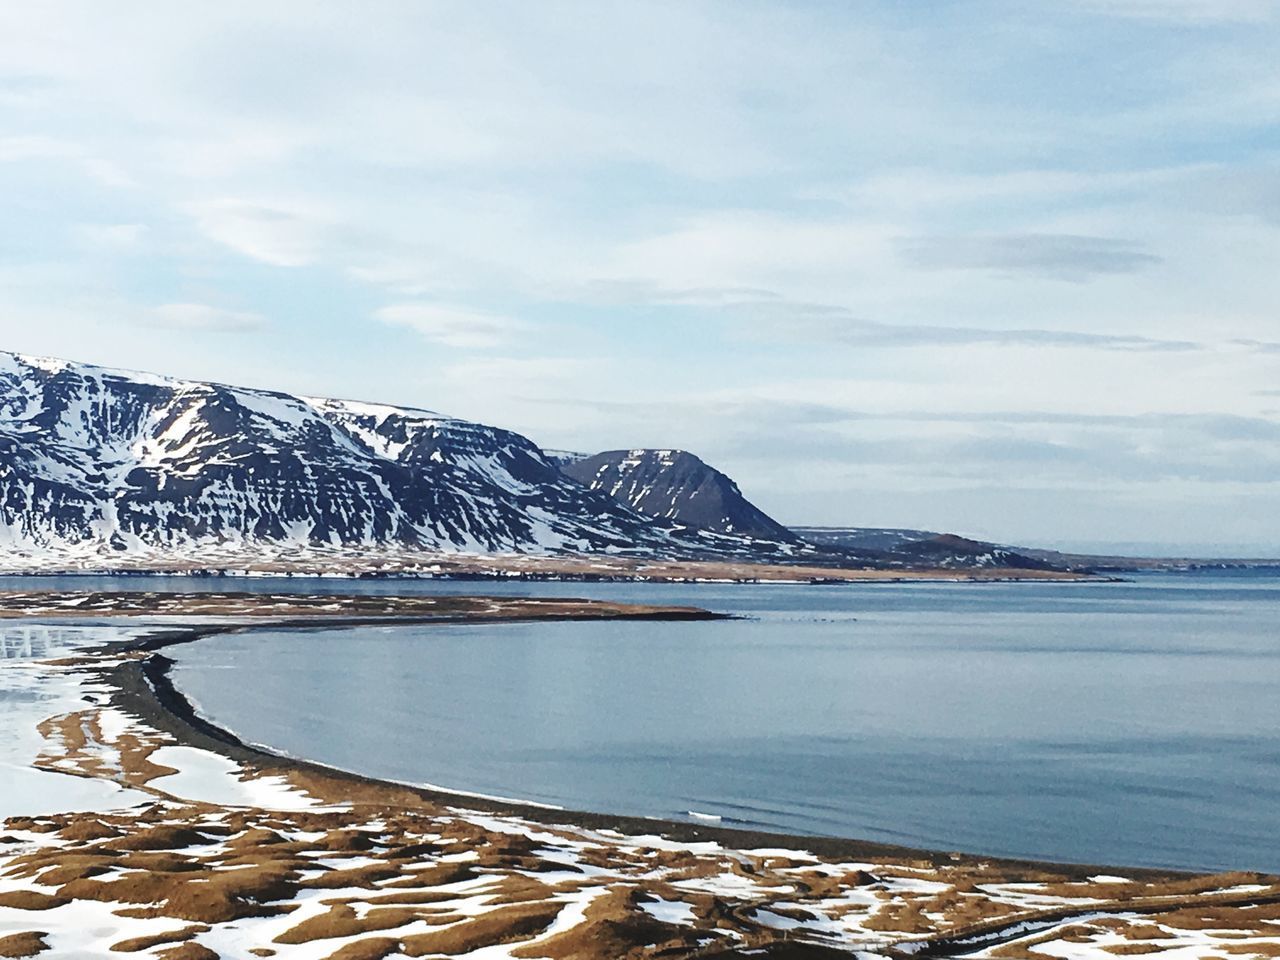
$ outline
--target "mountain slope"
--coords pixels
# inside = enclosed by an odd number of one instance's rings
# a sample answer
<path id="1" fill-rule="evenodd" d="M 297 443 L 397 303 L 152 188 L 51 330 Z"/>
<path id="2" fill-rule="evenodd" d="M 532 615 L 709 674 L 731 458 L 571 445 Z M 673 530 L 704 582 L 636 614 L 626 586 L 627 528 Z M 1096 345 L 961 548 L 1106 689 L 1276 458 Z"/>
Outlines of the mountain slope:
<path id="1" fill-rule="evenodd" d="M 905 528 L 847 527 L 791 526 L 791 530 L 806 542 L 820 546 L 854 551 L 891 552 L 907 544 L 941 536 L 939 533 Z"/>
<path id="2" fill-rule="evenodd" d="M 558 457 L 561 471 L 591 489 L 604 493 L 641 514 L 730 535 L 787 543 L 797 543 L 796 535 L 749 502 L 732 479 L 688 452 L 676 450 L 639 449 L 606 452 L 578 459 L 562 453 Z"/>
<path id="3" fill-rule="evenodd" d="M 122 372 L 74 363 L 0 353 L 0 547 L 30 551 L 74 547 L 101 551 L 174 550 L 203 545 L 282 542 L 340 545 L 388 545 L 461 551 L 640 551 L 688 553 L 705 541 L 652 521 L 562 475 L 532 442 L 515 433 L 413 409 L 321 399 Z"/>
<path id="4" fill-rule="evenodd" d="M 893 551 L 892 556 L 910 565 L 931 566 L 946 569 L 1000 568 L 1046 570 L 1062 569 L 1049 562 L 1019 553 L 1007 547 L 983 541 L 977 541 L 951 534 L 943 534 L 903 544 Z"/>
<path id="5" fill-rule="evenodd" d="M 942 569 L 980 569 L 999 568 L 1045 570 L 1064 569 L 1064 567 L 1032 552 L 984 541 L 978 541 L 956 535 L 904 528 L 878 528 L 792 527 L 793 531 L 805 542 L 823 549 L 844 551 L 863 556 L 878 564 L 911 567 L 930 567 Z"/>
<path id="6" fill-rule="evenodd" d="M 853 549 L 842 543 L 808 543 L 747 502 L 731 479 L 690 454 L 674 451 L 623 451 L 585 457 L 563 452 L 548 454 L 519 434 L 412 408 L 317 398 L 154 376 L 0 352 L 0 572 L 83 569 L 106 570 L 428 572 L 458 565 L 441 554 L 611 554 L 643 567 L 654 559 L 886 566 L 996 565 L 1016 557 L 986 553 L 985 545 L 947 544 L 912 555 Z"/>

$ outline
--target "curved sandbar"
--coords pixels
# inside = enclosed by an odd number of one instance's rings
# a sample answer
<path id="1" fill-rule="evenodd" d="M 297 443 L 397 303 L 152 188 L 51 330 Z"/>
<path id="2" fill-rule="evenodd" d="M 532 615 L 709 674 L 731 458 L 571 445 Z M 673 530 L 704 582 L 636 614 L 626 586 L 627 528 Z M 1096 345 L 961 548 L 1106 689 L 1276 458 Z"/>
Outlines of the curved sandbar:
<path id="1" fill-rule="evenodd" d="M 378 781 L 256 748 L 201 720 L 168 681 L 164 647 L 219 633 L 268 627 L 621 617 L 706 618 L 706 611 L 561 601 L 431 598 L 403 617 L 396 598 L 376 598 L 384 607 L 354 611 L 335 598 L 304 598 L 303 610 L 266 605 L 257 614 L 235 607 L 256 602 L 229 594 L 149 602 L 130 594 L 130 605 L 223 617 L 218 622 L 181 623 L 65 661 L 63 667 L 108 680 L 115 727 L 126 712 L 162 739 L 219 754 L 249 777 L 288 782 L 325 806 L 300 809 L 259 804 L 229 808 L 167 795 L 140 740 L 131 740 L 114 773 L 159 797 L 154 804 L 109 813 L 16 818 L 6 823 L 7 875 L 24 877 L 0 896 L 0 955 L 29 955 L 53 930 L 54 945 L 83 934 L 82 904 L 138 904 L 110 915 L 114 930 L 172 918 L 172 932 L 141 926 L 112 951 L 181 942 L 161 956 L 194 960 L 244 954 L 220 950 L 224 943 L 242 944 L 246 924 L 260 931 L 256 956 L 279 952 L 278 944 L 316 944 L 330 960 L 462 954 L 484 946 L 510 944 L 514 956 L 577 960 L 650 956 L 693 958 L 761 956 L 811 960 L 861 954 L 1041 958 L 1032 945 L 1094 943 L 1124 947 L 1111 953 L 1153 952 L 1147 946 L 1188 947 L 1224 960 L 1246 947 L 1266 947 L 1280 913 L 1280 881 L 1248 873 L 1197 878 L 1168 871 L 1115 870 L 975 857 L 844 840 L 778 836 L 687 824 L 527 807 Z M 97 707 L 48 721 L 78 741 L 91 736 L 80 774 L 94 776 L 108 741 L 120 748 Z M 1202 921 L 1229 931 L 1225 955 L 1203 945 Z M 66 770 L 81 747 L 64 741 L 65 759 L 50 755 L 51 767 Z M 101 616 L 109 596 L 68 611 Z"/>
<path id="2" fill-rule="evenodd" d="M 907 858 L 936 865 L 968 860 L 1000 864 L 1011 870 L 1039 871 L 1048 869 L 1074 879 L 1118 869 L 1115 865 L 1075 864 L 927 849 L 849 838 L 780 833 L 522 803 L 393 782 L 278 753 L 263 745 L 246 743 L 231 732 L 200 716 L 168 676 L 174 662 L 160 653 L 164 648 L 226 633 L 271 629 L 316 629 L 371 626 L 520 622 L 543 620 L 726 620 L 734 617 L 688 606 L 641 605 L 589 600 L 459 596 L 422 597 L 354 596 L 299 597 L 291 595 L 229 594 L 124 594 L 135 609 L 118 611 L 135 615 L 138 609 L 162 615 L 213 615 L 249 618 L 217 623 L 176 625 L 112 649 L 118 652 L 146 652 L 149 656 L 124 661 L 103 674 L 118 692 L 116 703 L 185 744 L 272 771 L 332 778 L 361 790 L 380 789 L 409 792 L 421 799 L 442 803 L 465 803 L 470 807 L 550 823 L 569 823 L 594 829 L 614 829 L 626 833 L 661 831 L 663 835 L 689 842 L 712 840 L 736 847 L 782 846 L 807 849 L 820 855 L 858 859 Z M 1125 867 L 1126 875 L 1148 877 L 1191 876 L 1188 871 Z M 106 611 L 117 595 L 100 595 L 92 603 Z M 86 605 L 75 607 L 82 616 Z"/>

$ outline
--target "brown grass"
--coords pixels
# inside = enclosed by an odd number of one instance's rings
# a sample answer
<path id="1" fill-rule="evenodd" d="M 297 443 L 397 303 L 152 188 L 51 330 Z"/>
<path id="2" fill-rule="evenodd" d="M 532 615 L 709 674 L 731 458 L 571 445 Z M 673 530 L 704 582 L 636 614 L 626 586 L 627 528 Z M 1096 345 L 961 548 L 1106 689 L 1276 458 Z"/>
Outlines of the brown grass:
<path id="1" fill-rule="evenodd" d="M 339 829 L 328 831 L 325 836 L 313 842 L 308 843 L 308 847 L 313 850 L 321 850 L 337 852 L 362 853 L 373 849 L 377 846 L 374 841 L 366 832 L 352 829 Z"/>
<path id="2" fill-rule="evenodd" d="M 0 937 L 0 957 L 9 958 L 23 958 L 36 956 L 49 948 L 44 939 L 49 934 L 41 932 L 24 932 Z"/>
<path id="3" fill-rule="evenodd" d="M 107 872 L 115 865 L 117 856 L 110 853 L 94 853 L 53 849 L 41 851 L 13 859 L 10 869 L 13 876 L 22 878 L 37 877 L 40 883 L 47 886 L 60 886 L 74 880 L 87 878 Z"/>
<path id="4" fill-rule="evenodd" d="M 63 839 L 75 842 L 84 842 L 114 838 L 121 835 L 121 831 L 104 823 L 100 820 L 92 818 L 86 818 L 75 821 L 59 830 L 59 834 Z"/>
<path id="5" fill-rule="evenodd" d="M 1101 931 L 1093 927 L 1081 924 L 1068 926 L 1058 929 L 1056 939 L 1072 943 L 1091 943 Z"/>
<path id="6" fill-rule="evenodd" d="M 401 876 L 401 870 L 394 865 L 386 864 L 375 864 L 356 868 L 335 869 L 301 882 L 301 886 L 313 889 L 340 889 L 352 887 L 370 889 L 375 889 L 380 881 L 396 879 Z"/>
<path id="7" fill-rule="evenodd" d="M 607 619 L 702 613 L 691 607 L 627 604 L 579 599 L 452 596 L 313 595 L 218 592 L 201 593 L 93 592 L 0 592 L 0 618 L 31 616 L 135 616 L 141 614 L 172 616 L 219 616 L 243 618 L 307 619 L 408 617 L 427 618 L 539 619 L 572 617 Z"/>
<path id="8" fill-rule="evenodd" d="M 637 906 L 638 891 L 633 888 L 614 888 L 596 898 L 587 909 L 582 923 L 542 942 L 513 950 L 511 956 L 519 958 L 549 958 L 553 960 L 595 960 L 606 957 L 612 960 L 626 960 L 641 956 L 679 956 L 695 945 L 698 934 L 691 930 L 660 922 Z"/>
<path id="9" fill-rule="evenodd" d="M 210 840 L 194 827 L 166 824 L 160 824 L 114 840 L 110 844 L 110 849 L 130 851 L 169 851 L 208 844 Z"/>
<path id="10" fill-rule="evenodd" d="M 438 931 L 406 937 L 402 941 L 402 952 L 411 957 L 421 957 L 439 954 L 452 955 L 470 952 L 485 947 L 526 939 L 539 933 L 552 923 L 562 908 L 563 904 L 534 902 L 499 908 L 479 916 L 467 919 Z"/>
<path id="11" fill-rule="evenodd" d="M 552 887 L 537 879 L 517 874 L 504 876 L 486 890 L 487 894 L 493 897 L 493 902 L 505 905 L 550 899 L 554 891 Z"/>
<path id="12" fill-rule="evenodd" d="M 57 908 L 71 902 L 69 899 L 36 891 L 26 890 L 0 891 L 0 907 L 32 911 L 41 911 Z"/>
<path id="13" fill-rule="evenodd" d="M 354 909 L 346 904 L 333 904 L 328 912 L 307 919 L 276 937 L 273 942 L 285 945 L 295 945 L 323 939 L 332 939 L 397 929 L 418 920 L 421 912 L 410 908 L 381 908 L 368 911 L 363 917 L 359 917 Z"/>
<path id="14" fill-rule="evenodd" d="M 961 927 L 1012 916 L 1019 911 L 1015 907 L 989 899 L 981 895 L 966 894 L 956 899 L 952 905 L 945 905 L 937 899 L 925 903 L 926 911 L 943 914 L 945 925 L 951 927 Z"/>
<path id="15" fill-rule="evenodd" d="M 382 890 L 391 890 L 400 887 L 414 888 L 440 886 L 456 883 L 472 879 L 478 875 L 474 863 L 445 863 L 425 868 L 403 871 L 398 878 L 380 886 Z"/>
<path id="16" fill-rule="evenodd" d="M 1070 882 L 1045 883 L 1040 891 L 1048 896 L 1122 901 L 1140 898 L 1184 896 L 1198 894 L 1240 885 L 1266 882 L 1267 878 L 1257 873 L 1237 871 L 1147 882 L 1109 883 Z"/>
<path id="17" fill-rule="evenodd" d="M 1031 950 L 1032 944 L 1049 942 L 1045 940 L 1037 940 L 1032 943 L 1021 944 L 1017 943 L 1008 944 L 996 947 L 990 950 L 987 955 L 1005 960 L 1059 960 L 1050 955 Z"/>
<path id="18" fill-rule="evenodd" d="M 382 895 L 364 898 L 364 902 L 370 905 L 382 906 L 399 905 L 408 906 L 434 904 L 454 899 L 456 895 L 452 893 L 431 891 L 415 891 L 400 893 L 394 892 Z"/>
<path id="19" fill-rule="evenodd" d="M 1100 948 L 1109 953 L 1120 956 L 1140 955 L 1161 952 L 1167 948 L 1159 943 L 1145 942 L 1131 942 L 1120 944 L 1113 944 L 1104 946 Z"/>
<path id="20" fill-rule="evenodd" d="M 1158 919 L 1162 925 L 1178 929 L 1193 930 L 1253 930 L 1273 932 L 1278 928 L 1271 926 L 1269 930 L 1263 923 L 1267 921 L 1280 921 L 1280 903 L 1248 906 L 1190 906 L 1159 914 Z"/>
<path id="21" fill-rule="evenodd" d="M 198 943 L 188 942 L 160 952 L 156 955 L 163 960 L 220 960 L 219 955 L 211 949 Z"/>
<path id="22" fill-rule="evenodd" d="M 391 955 L 449 956 L 503 943 L 515 956 L 571 960 L 708 959 L 761 950 L 760 957 L 821 956 L 825 948 L 802 946 L 804 930 L 778 931 L 754 919 L 762 908 L 805 922 L 816 916 L 814 903 L 858 887 L 879 897 L 875 907 L 849 903 L 821 908 L 832 917 L 854 912 L 869 930 L 906 937 L 1003 926 L 1035 911 L 998 902 L 977 890 L 980 882 L 1041 882 L 1072 896 L 1121 893 L 1129 897 L 1103 910 L 1151 909 L 1154 893 L 1190 889 L 1140 922 L 1115 916 L 1064 927 L 994 949 L 994 957 L 1047 960 L 1035 947 L 1054 940 L 1089 944 L 1105 929 L 1125 938 L 1110 954 L 1141 956 L 1172 944 L 1162 928 L 1231 931 L 1254 938 L 1276 933 L 1265 921 L 1280 918 L 1280 905 L 1234 906 L 1215 899 L 1211 892 L 1254 877 L 1240 874 L 1135 884 L 1073 884 L 1050 872 L 968 861 L 933 867 L 913 857 L 831 877 L 798 858 L 663 850 L 603 839 L 578 850 L 581 861 L 612 872 L 606 880 L 585 872 L 549 883 L 543 871 L 565 869 L 542 851 L 554 842 L 484 828 L 417 797 L 402 807 L 400 789 L 352 783 L 317 773 L 290 778 L 322 800 L 342 800 L 352 806 L 332 811 L 277 812 L 157 803 L 122 813 L 71 814 L 10 820 L 10 829 L 59 834 L 60 845 L 36 846 L 7 860 L 8 876 L 48 887 L 0 894 L 0 905 L 37 911 L 82 898 L 111 903 L 121 917 L 180 919 L 190 924 L 167 935 L 121 940 L 119 951 L 175 952 L 173 960 L 208 960 L 198 933 L 208 925 L 290 912 L 299 889 L 319 890 L 325 914 L 293 922 L 278 944 L 314 943 L 335 960 L 380 960 Z M 575 928 L 531 944 L 564 909 L 563 894 L 606 883 Z M 750 878 L 760 892 L 738 897 L 691 892 L 671 884 L 727 872 Z M 448 907 L 456 895 L 431 888 L 478 877 L 488 881 L 470 892 L 487 898 L 491 909 L 480 916 L 462 917 Z M 690 904 L 692 924 L 665 924 L 642 907 L 655 896 Z M 951 885 L 937 893 L 893 893 L 880 877 L 920 877 Z M 1267 943 L 1225 941 L 1234 956 L 1269 956 Z M 583 834 L 565 826 L 538 828 L 580 844 Z M 439 863 L 437 857 L 460 852 L 475 857 L 462 863 Z M 348 858 L 374 857 L 372 865 L 343 867 Z M 337 867 L 321 867 L 313 854 L 322 851 Z M 412 923 L 427 924 L 408 936 L 396 936 Z M 293 840 L 297 830 L 319 836 L 317 840 Z M 271 956 L 267 946 L 254 946 L 252 956 Z M 94 723 L 86 719 L 77 729 L 93 735 Z M 365 893 L 328 893 L 348 886 Z M 351 944 L 326 943 L 340 937 L 355 938 Z M 196 938 L 163 950 L 182 936 Z"/>
<path id="23" fill-rule="evenodd" d="M 7 829 L 36 833 L 50 833 L 58 831 L 60 825 L 58 820 L 48 817 L 37 818 L 20 816 L 7 818 L 4 822 Z"/>
<path id="24" fill-rule="evenodd" d="M 919 905 L 914 902 L 890 902 L 864 921 L 862 925 L 866 929 L 883 932 L 899 932 L 911 934 L 922 934 L 934 932 L 935 928 L 934 922 L 924 915 Z"/>
<path id="25" fill-rule="evenodd" d="M 113 952 L 137 952 L 151 949 L 157 946 L 188 941 L 200 933 L 208 932 L 209 927 L 202 925 L 191 925 L 181 929 L 153 935 L 128 939 L 113 944 L 110 948 Z"/>
<path id="26" fill-rule="evenodd" d="M 1274 958 L 1280 956 L 1280 938 L 1264 942 L 1225 944 L 1219 945 L 1218 949 L 1231 954 L 1246 954 L 1258 957 Z M 1276 937 L 1280 937 L 1279 932 Z"/>
<path id="27" fill-rule="evenodd" d="M 328 956 L 325 960 L 382 960 L 400 951 L 400 940 L 385 938 L 369 938 L 346 945 Z"/>
<path id="28" fill-rule="evenodd" d="M 1126 939 L 1135 941 L 1168 939 L 1172 939 L 1175 935 L 1164 930 L 1159 925 L 1151 924 L 1132 923 L 1121 929 L 1121 933 Z"/>
<path id="29" fill-rule="evenodd" d="M 140 904 L 162 904 L 162 907 L 147 907 L 131 912 L 135 916 L 166 916 L 202 923 L 217 923 L 250 917 L 275 915 L 282 911 L 283 907 L 267 904 L 292 898 L 299 886 L 288 871 L 264 867 L 230 872 L 201 871 L 194 873 L 131 873 L 115 880 L 79 879 L 66 884 L 59 890 L 59 895 L 69 898 Z"/>

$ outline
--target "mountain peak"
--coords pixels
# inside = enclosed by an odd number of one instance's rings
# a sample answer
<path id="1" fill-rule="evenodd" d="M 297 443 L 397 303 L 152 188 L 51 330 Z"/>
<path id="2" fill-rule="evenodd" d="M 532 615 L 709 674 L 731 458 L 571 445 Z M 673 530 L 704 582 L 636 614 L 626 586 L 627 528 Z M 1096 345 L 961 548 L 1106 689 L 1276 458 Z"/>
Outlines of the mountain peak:
<path id="1" fill-rule="evenodd" d="M 535 444 L 516 433 L 411 408 L 294 396 L 286 393 L 137 374 L 67 361 L 0 353 L 0 542 L 25 555 L 177 554 L 226 543 L 401 547 L 476 552 L 617 551 L 651 553 L 690 551 L 692 541 L 563 476 Z"/>
<path id="2" fill-rule="evenodd" d="M 563 472 L 592 490 L 600 491 L 644 515 L 729 535 L 789 543 L 796 542 L 797 536 L 747 500 L 734 481 L 693 454 L 682 449 L 633 449 L 604 452 L 560 465 Z"/>

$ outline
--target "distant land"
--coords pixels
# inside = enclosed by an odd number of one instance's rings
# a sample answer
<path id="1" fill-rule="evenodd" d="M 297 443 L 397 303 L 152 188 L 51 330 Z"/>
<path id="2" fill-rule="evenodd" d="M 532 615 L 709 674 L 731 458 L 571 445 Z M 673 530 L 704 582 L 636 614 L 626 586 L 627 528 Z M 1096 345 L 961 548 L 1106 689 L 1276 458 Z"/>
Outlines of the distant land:
<path id="1" fill-rule="evenodd" d="M 622 449 L 593 454 L 546 450 L 513 432 L 413 408 L 313 397 L 183 380 L 0 352 L 0 572 L 208 572 L 643 577 L 660 564 L 664 575 L 716 579 L 881 579 L 887 574 L 1029 578 L 1193 565 L 1197 560 L 1147 561 L 1001 545 L 941 532 L 890 528 L 784 526 L 749 501 L 735 481 L 690 452 L 670 449 Z"/>

